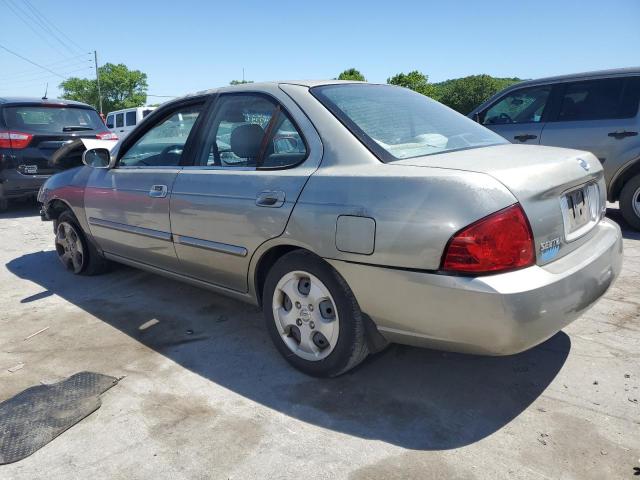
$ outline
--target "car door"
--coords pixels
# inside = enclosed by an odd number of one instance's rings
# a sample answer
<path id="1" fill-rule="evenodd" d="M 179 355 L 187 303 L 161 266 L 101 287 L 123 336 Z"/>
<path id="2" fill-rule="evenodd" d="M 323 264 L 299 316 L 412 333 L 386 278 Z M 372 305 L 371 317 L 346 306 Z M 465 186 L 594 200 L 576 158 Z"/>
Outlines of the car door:
<path id="1" fill-rule="evenodd" d="M 637 145 L 639 130 L 637 120 L 638 106 L 640 94 L 640 77 L 617 77 L 583 81 L 571 82 L 562 85 L 557 111 L 549 121 L 542 132 L 541 144 L 586 150 L 591 152 L 604 164 L 620 161 L 625 157 L 625 152 Z M 608 173 L 616 170 L 604 168 Z"/>
<path id="2" fill-rule="evenodd" d="M 247 274 L 252 255 L 262 243 L 283 233 L 294 205 L 306 181 L 319 164 L 322 153 L 320 140 L 312 125 L 291 99 L 275 87 L 269 95 L 262 93 L 231 93 L 219 95 L 207 121 L 203 122 L 201 146 L 194 165 L 183 169 L 177 177 L 171 197 L 171 220 L 176 252 L 180 262 L 183 274 L 217 285 L 238 291 L 247 291 Z"/>
<path id="3" fill-rule="evenodd" d="M 550 85 L 527 87 L 508 92 L 479 114 L 480 123 L 502 136 L 512 143 L 522 143 L 535 144 L 539 143 L 542 130 L 544 126 L 545 116 L 552 88 Z"/>
<path id="4" fill-rule="evenodd" d="M 169 211 L 171 191 L 176 177 L 181 168 L 192 130 L 204 103 L 204 99 L 195 99 L 169 107 L 152 123 L 141 131 L 133 132 L 134 137 L 115 153 L 118 160 L 114 169 L 94 169 L 90 174 L 84 194 L 86 216 L 94 239 L 105 252 L 120 258 L 132 260 L 172 271 L 177 270 L 177 260 L 172 241 Z"/>

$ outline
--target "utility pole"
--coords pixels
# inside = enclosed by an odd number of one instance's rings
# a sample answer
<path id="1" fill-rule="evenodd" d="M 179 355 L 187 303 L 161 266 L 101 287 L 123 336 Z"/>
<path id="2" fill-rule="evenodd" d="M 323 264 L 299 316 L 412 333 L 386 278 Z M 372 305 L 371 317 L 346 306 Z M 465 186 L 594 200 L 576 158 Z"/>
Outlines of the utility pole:
<path id="1" fill-rule="evenodd" d="M 101 93 L 98 66 L 97 52 L 98 51 L 94 50 L 94 56 L 97 85 L 98 94 L 99 106 L 99 111 L 101 115 L 103 114 L 103 110 Z"/>

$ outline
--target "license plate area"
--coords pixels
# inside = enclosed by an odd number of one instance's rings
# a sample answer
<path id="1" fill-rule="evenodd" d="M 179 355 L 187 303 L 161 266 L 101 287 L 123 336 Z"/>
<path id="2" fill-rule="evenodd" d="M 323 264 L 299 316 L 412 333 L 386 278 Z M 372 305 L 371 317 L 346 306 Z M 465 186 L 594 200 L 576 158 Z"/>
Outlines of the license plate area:
<path id="1" fill-rule="evenodd" d="M 561 198 L 561 207 L 564 225 L 565 239 L 568 243 L 582 236 L 590 231 L 599 222 L 600 202 L 600 194 L 598 184 L 592 183 L 564 193 Z"/>
<path id="2" fill-rule="evenodd" d="M 38 165 L 24 165 L 24 164 L 18 166 L 18 171 L 23 174 L 28 175 L 34 175 L 38 173 Z"/>

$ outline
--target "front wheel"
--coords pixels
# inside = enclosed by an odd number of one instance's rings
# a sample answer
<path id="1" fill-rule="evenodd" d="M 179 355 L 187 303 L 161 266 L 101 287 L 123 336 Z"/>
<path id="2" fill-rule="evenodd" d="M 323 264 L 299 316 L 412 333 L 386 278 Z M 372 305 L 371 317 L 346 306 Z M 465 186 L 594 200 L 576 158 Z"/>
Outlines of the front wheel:
<path id="1" fill-rule="evenodd" d="M 59 215 L 55 225 L 55 247 L 59 259 L 66 269 L 75 274 L 93 275 L 101 273 L 108 269 L 108 263 L 86 238 L 81 228 L 73 214 L 69 211 L 65 211 Z"/>
<path id="2" fill-rule="evenodd" d="M 625 183 L 620 195 L 619 202 L 621 213 L 627 223 L 633 228 L 640 231 L 640 175 L 636 175 Z"/>
<path id="3" fill-rule="evenodd" d="M 263 292 L 263 309 L 267 328 L 278 350 L 294 367 L 310 375 L 328 377 L 340 375 L 360 363 L 368 354 L 363 317 L 354 295 L 345 281 L 333 268 L 317 256 L 305 251 L 293 251 L 278 260 L 268 273 Z"/>

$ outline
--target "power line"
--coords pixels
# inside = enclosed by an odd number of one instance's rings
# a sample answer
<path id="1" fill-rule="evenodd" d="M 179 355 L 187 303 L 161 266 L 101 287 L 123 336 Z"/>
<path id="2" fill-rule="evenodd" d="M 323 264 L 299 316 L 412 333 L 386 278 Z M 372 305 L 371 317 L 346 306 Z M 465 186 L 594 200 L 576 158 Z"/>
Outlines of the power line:
<path id="1" fill-rule="evenodd" d="M 8 75 L 0 76 L 0 82 L 5 81 L 14 80 L 18 80 L 36 75 L 42 74 L 42 72 L 34 69 L 23 71 Z M 93 63 L 89 60 L 84 61 L 68 61 L 64 63 L 60 62 L 57 62 L 56 69 L 66 69 L 76 67 L 86 66 L 88 68 L 92 68 Z M 45 64 L 46 67 L 50 68 L 54 66 L 54 64 Z"/>
<path id="2" fill-rule="evenodd" d="M 48 79 L 53 77 L 53 75 L 40 72 L 40 75 L 31 78 L 27 78 L 15 80 L 8 80 L 6 81 L 0 80 L 0 85 L 10 85 L 30 83 L 40 81 L 44 79 Z M 65 80 L 69 78 L 70 74 L 81 72 L 89 72 L 93 67 L 83 68 L 77 69 L 61 72 Z"/>
<path id="3" fill-rule="evenodd" d="M 0 44 L 0 48 L 17 57 L 33 65 L 49 72 L 58 77 L 65 79 L 65 77 L 48 68 L 33 61 L 19 54 Z"/>
<path id="4" fill-rule="evenodd" d="M 18 19 L 22 22 L 33 32 L 42 40 L 48 44 L 49 40 L 38 30 L 35 28 L 29 20 L 25 18 L 24 13 L 20 10 L 18 6 L 14 4 L 9 0 L 3 0 L 3 2 L 9 10 L 11 10 Z"/>
<path id="5" fill-rule="evenodd" d="M 59 28 L 39 11 L 29 0 L 24 0 L 25 5 L 33 12 L 36 17 L 38 17 L 57 31 L 69 41 L 70 45 L 74 45 L 80 51 L 85 51 L 86 49 L 81 46 L 67 35 L 64 31 Z"/>

